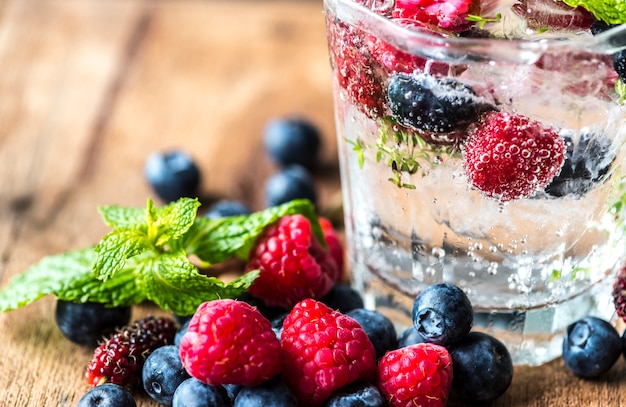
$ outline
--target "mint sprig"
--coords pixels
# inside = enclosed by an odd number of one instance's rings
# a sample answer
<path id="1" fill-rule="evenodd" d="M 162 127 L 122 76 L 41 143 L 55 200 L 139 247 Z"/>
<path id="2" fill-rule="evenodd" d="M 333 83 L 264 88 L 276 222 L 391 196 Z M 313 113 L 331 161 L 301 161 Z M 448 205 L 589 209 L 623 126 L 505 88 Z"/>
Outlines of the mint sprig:
<path id="1" fill-rule="evenodd" d="M 626 3 L 622 0 L 563 0 L 564 3 L 574 8 L 579 6 L 589 11 L 598 19 L 612 25 L 615 24 L 621 24 L 626 23 Z"/>
<path id="2" fill-rule="evenodd" d="M 234 257 L 246 259 L 254 243 L 266 227 L 283 216 L 299 213 L 310 220 L 316 237 L 323 243 L 324 239 L 313 205 L 307 200 L 298 200 L 249 215 L 218 219 L 196 218 L 199 203 L 196 199 L 184 198 L 158 209 L 149 199 L 146 209 L 105 206 L 98 209 L 105 223 L 113 228 L 96 246 L 45 257 L 21 274 L 14 277 L 0 293 L 0 311 L 5 312 L 19 308 L 51 294 L 62 300 L 105 303 L 111 306 L 128 306 L 150 300 L 163 309 L 182 315 L 190 315 L 202 302 L 218 298 L 230 298 L 238 296 L 251 285 L 258 274 L 258 270 L 251 271 L 228 283 L 202 273 L 190 260 L 190 255 L 195 255 L 206 266 L 220 263 Z"/>

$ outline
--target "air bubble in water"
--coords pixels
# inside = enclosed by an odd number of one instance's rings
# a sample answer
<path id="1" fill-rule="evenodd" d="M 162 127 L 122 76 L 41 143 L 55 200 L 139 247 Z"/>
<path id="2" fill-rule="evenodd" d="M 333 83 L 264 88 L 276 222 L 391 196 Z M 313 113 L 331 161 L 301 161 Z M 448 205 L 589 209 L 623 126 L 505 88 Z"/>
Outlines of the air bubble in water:
<path id="1" fill-rule="evenodd" d="M 445 253 L 445 249 L 438 247 L 434 247 L 431 252 L 432 256 L 437 259 L 441 259 L 445 257 L 446 251 Z"/>
<path id="2" fill-rule="evenodd" d="M 562 237 L 564 233 L 563 230 L 559 229 L 558 228 L 555 233 L 557 237 Z"/>
<path id="3" fill-rule="evenodd" d="M 499 266 L 497 262 L 491 262 L 488 268 L 487 269 L 488 274 L 494 276 L 497 274 L 498 270 L 498 266 Z"/>

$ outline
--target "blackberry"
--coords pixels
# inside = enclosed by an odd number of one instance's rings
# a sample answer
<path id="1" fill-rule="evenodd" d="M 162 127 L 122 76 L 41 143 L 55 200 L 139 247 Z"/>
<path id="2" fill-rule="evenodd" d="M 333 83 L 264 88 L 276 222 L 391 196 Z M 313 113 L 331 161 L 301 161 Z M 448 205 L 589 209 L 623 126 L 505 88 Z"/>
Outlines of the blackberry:
<path id="1" fill-rule="evenodd" d="M 432 285 L 423 290 L 415 299 L 412 312 L 414 326 L 420 335 L 428 342 L 446 346 L 460 341 L 469 333 L 473 324 L 473 309 L 470 301 L 466 294 L 458 287 L 449 283 L 442 283 Z"/>
<path id="2" fill-rule="evenodd" d="M 326 402 L 325 407 L 386 407 L 388 404 L 384 397 L 376 386 L 370 383 L 357 382 L 349 385 L 339 390 Z"/>
<path id="3" fill-rule="evenodd" d="M 265 195 L 265 203 L 266 207 L 272 207 L 297 199 L 309 199 L 315 206 L 317 201 L 317 191 L 312 177 L 307 169 L 299 165 L 291 165 L 274 174 L 266 180 L 264 191 Z"/>
<path id="4" fill-rule="evenodd" d="M 150 155 L 147 160 L 144 167 L 144 175 L 159 198 L 166 202 L 170 202 L 175 201 L 182 197 L 188 197 L 193 198 L 197 196 L 201 177 L 200 170 L 191 157 L 186 152 L 178 150 L 163 152 L 156 152 Z"/>
<path id="5" fill-rule="evenodd" d="M 474 331 L 469 333 L 462 341 L 449 349 L 452 358 L 453 372 L 453 380 L 452 389 L 453 393 L 458 394 L 463 401 L 473 404 L 484 405 L 496 399 L 506 392 L 512 381 L 514 371 L 511 357 L 505 345 L 494 337 L 481 332 Z"/>
<path id="6" fill-rule="evenodd" d="M 136 407 L 137 405 L 131 393 L 124 388 L 118 385 L 108 383 L 100 385 L 89 390 L 78 402 L 77 407 L 92 407 L 96 406 L 101 407 Z"/>
<path id="7" fill-rule="evenodd" d="M 147 356 L 158 347 L 173 343 L 176 330 L 175 322 L 171 318 L 148 316 L 133 323 L 119 330 L 97 348 L 94 352 L 93 358 L 85 371 L 85 379 L 88 384 L 95 386 L 108 382 L 126 386 L 132 386 L 140 381 L 142 367 Z"/>
<path id="8" fill-rule="evenodd" d="M 269 122 L 264 129 L 263 140 L 266 152 L 271 159 L 278 164 L 283 167 L 295 164 L 311 169 L 316 165 L 321 144 L 321 139 L 319 130 L 313 123 L 306 119 L 301 117 L 293 117 L 291 118 L 281 118 L 275 119 Z"/>
<path id="9" fill-rule="evenodd" d="M 388 351 L 397 348 L 397 337 L 394 325 L 388 318 L 379 312 L 362 308 L 358 308 L 345 313 L 357 321 L 361 326 L 374 346 L 377 358 L 382 357 Z"/>
<path id="10" fill-rule="evenodd" d="M 599 376 L 609 370 L 619 358 L 622 352 L 622 342 L 619 334 L 611 324 L 604 320 L 594 317 L 585 317 L 567 326 L 563 341 L 563 360 L 567 369 L 579 377 L 592 378 Z"/>
<path id="11" fill-rule="evenodd" d="M 203 383 L 194 378 L 189 378 L 181 383 L 175 391 L 172 402 L 172 407 L 230 407 L 231 405 L 227 392 L 223 386 L 215 386 Z"/>
<path id="12" fill-rule="evenodd" d="M 158 348 L 151 353 L 146 359 L 142 369 L 142 376 L 143 388 L 149 396 L 160 404 L 171 405 L 173 400 L 173 396 L 176 389 L 182 382 L 190 377 L 182 365 L 178 347 L 174 345 L 167 345 Z"/>
<path id="13" fill-rule="evenodd" d="M 598 137 L 583 131 L 577 144 L 573 142 L 571 135 L 567 134 L 562 134 L 566 146 L 565 159 L 560 172 L 545 189 L 546 194 L 556 197 L 570 195 L 581 197 L 604 179 L 616 155 L 611 147 L 612 143 L 608 137 Z"/>
<path id="14" fill-rule="evenodd" d="M 128 324 L 131 316 L 131 307 L 108 307 L 106 304 L 89 302 L 85 303 L 79 303 L 61 300 L 57 300 L 55 311 L 55 320 L 58 327 L 62 334 L 71 341 L 78 344 L 93 346 L 97 345 L 98 341 L 108 336 L 118 328 Z"/>
<path id="15" fill-rule="evenodd" d="M 619 271 L 613 286 L 612 294 L 613 298 L 613 302 L 618 316 L 626 323 L 626 266 L 623 266 Z"/>
<path id="16" fill-rule="evenodd" d="M 233 407 L 298 407 L 297 399 L 294 394 L 286 384 L 282 380 L 274 379 L 257 386 L 243 386 L 238 392 L 234 400 Z"/>
<path id="17" fill-rule="evenodd" d="M 470 123 L 477 121 L 479 114 L 485 111 L 495 109 L 480 99 L 470 87 L 452 78 L 446 78 L 440 79 L 425 73 L 417 74 L 396 74 L 391 77 L 388 87 L 388 97 L 389 105 L 394 117 L 400 124 L 417 130 L 438 133 L 446 133 L 458 130 L 465 130 Z"/>

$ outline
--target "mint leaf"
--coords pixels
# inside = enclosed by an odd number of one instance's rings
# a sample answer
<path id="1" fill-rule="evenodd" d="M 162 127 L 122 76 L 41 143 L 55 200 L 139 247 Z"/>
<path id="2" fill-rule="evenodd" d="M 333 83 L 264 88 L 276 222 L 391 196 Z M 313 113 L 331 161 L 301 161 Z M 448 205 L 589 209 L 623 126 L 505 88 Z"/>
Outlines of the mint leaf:
<path id="1" fill-rule="evenodd" d="M 258 273 L 247 273 L 230 284 L 226 284 L 217 278 L 200 274 L 197 269 L 186 256 L 183 250 L 177 252 L 164 254 L 141 264 L 144 269 L 140 274 L 142 278 L 139 282 L 148 299 L 154 301 L 161 309 L 173 311 L 180 315 L 191 315 L 202 302 L 224 297 L 229 298 L 238 296 L 249 287 Z"/>
<path id="2" fill-rule="evenodd" d="M 296 214 L 303 214 L 311 223 L 313 232 L 320 242 L 325 246 L 325 240 L 313 204 L 307 200 L 296 200 L 287 203 L 245 216 L 237 216 L 218 219 L 198 218 L 186 237 L 186 247 L 189 252 L 193 253 L 209 265 L 223 262 L 235 256 L 245 260 L 255 241 L 267 226 L 275 222 L 281 217 Z"/>
<path id="3" fill-rule="evenodd" d="M 626 23 L 626 3 L 622 0 L 562 0 L 568 5 L 574 8 L 580 6 L 591 12 L 596 18 L 605 22 L 608 24 L 621 24 Z"/>
<path id="4" fill-rule="evenodd" d="M 52 294 L 63 300 L 81 302 L 99 302 L 114 306 L 128 306 L 150 300 L 162 308 L 183 315 L 190 315 L 202 302 L 218 298 L 231 298 L 239 295 L 250 286 L 258 275 L 258 270 L 249 272 L 229 283 L 201 274 L 188 257 L 193 255 L 210 264 L 216 264 L 235 256 L 246 259 L 256 239 L 266 227 L 284 216 L 298 213 L 310 219 L 313 232 L 321 244 L 326 243 L 312 203 L 306 200 L 297 200 L 250 215 L 212 220 L 205 218 L 195 219 L 199 203 L 194 199 L 184 198 L 171 204 L 158 208 L 149 200 L 145 210 L 104 205 L 99 210 L 105 222 L 114 228 L 96 246 L 46 257 L 13 279 L 0 293 L 0 311 L 9 311 L 31 303 L 46 295 Z"/>
<path id="5" fill-rule="evenodd" d="M 114 306 L 127 305 L 140 302 L 145 299 L 132 283 L 134 277 L 130 268 L 116 274 L 116 278 L 103 282 L 97 279 L 92 270 L 92 265 L 96 258 L 96 252 L 91 248 L 84 249 L 46 257 L 32 266 L 23 273 L 12 278 L 7 286 L 0 293 L 0 311 L 5 312 L 27 305 L 49 294 L 56 294 L 58 298 L 82 302 L 87 301 L 104 302 Z"/>

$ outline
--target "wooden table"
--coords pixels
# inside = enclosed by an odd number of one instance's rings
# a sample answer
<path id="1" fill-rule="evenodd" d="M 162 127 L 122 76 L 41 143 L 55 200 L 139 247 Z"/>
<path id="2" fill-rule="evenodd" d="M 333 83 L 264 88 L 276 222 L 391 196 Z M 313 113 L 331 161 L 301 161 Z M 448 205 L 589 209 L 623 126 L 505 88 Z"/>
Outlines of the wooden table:
<path id="1" fill-rule="evenodd" d="M 265 122 L 277 116 L 301 113 L 313 120 L 324 133 L 323 161 L 331 171 L 317 175 L 322 211 L 336 207 L 339 193 L 329 70 L 321 1 L 257 1 L 27 0 L 0 0 L 0 286 L 44 256 L 94 244 L 108 231 L 95 210 L 99 204 L 116 204 L 143 207 L 148 197 L 154 197 L 141 172 L 147 155 L 154 151 L 180 147 L 192 153 L 203 173 L 202 193 L 208 200 L 224 197 L 243 200 L 254 209 L 263 208 L 262 183 L 276 169 L 262 151 L 261 134 Z M 93 351 L 71 343 L 62 336 L 54 322 L 54 298 L 48 297 L 24 308 L 0 315 L 0 406 L 74 406 L 88 388 L 81 377 Z M 493 406 L 626 406 L 626 363 L 622 360 L 603 378 L 586 382 L 568 373 L 559 359 L 541 368 L 516 368 L 513 385 Z M 133 318 L 160 311 L 147 305 L 134 308 Z M 139 406 L 157 405 L 144 396 L 138 397 Z"/>

